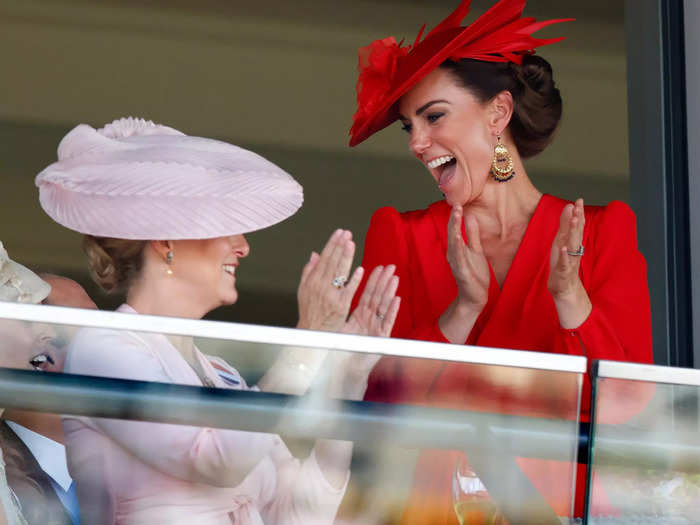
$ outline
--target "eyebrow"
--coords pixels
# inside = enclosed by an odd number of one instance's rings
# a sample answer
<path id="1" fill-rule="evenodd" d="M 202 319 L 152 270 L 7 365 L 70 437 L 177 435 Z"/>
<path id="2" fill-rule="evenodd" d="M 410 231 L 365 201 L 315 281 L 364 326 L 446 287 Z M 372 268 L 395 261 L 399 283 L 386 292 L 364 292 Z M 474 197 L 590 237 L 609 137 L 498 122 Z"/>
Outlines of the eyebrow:
<path id="1" fill-rule="evenodd" d="M 436 104 L 441 103 L 445 103 L 449 104 L 448 100 L 440 99 L 438 100 L 434 100 L 430 101 L 417 109 L 415 113 L 417 115 L 415 116 L 420 116 L 423 112 L 433 105 Z M 402 116 L 404 115 L 399 115 L 400 120 L 409 120 Z"/>

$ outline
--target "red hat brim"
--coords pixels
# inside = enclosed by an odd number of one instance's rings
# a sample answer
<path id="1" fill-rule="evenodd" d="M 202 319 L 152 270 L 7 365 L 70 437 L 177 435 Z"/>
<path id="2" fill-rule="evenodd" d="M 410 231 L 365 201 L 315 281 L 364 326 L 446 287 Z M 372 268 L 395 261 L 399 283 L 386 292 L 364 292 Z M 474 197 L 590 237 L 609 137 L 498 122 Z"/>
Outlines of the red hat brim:
<path id="1" fill-rule="evenodd" d="M 375 133 L 387 127 L 400 117 L 395 103 L 422 79 L 441 64 L 446 61 L 454 50 L 452 45 L 467 28 L 461 27 L 448 30 L 427 38 L 408 54 L 399 59 L 396 75 L 396 81 L 389 94 L 377 108 L 374 116 L 363 124 L 351 138 L 349 145 L 352 147 L 362 142 Z"/>

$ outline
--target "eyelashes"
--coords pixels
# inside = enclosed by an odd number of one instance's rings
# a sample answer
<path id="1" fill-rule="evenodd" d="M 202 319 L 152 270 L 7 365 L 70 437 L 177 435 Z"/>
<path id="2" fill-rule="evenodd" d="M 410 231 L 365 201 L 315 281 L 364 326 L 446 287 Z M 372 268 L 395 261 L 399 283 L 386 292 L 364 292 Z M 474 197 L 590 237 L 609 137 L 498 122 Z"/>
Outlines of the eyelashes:
<path id="1" fill-rule="evenodd" d="M 439 119 L 446 114 L 442 112 L 432 112 L 434 113 L 429 113 L 425 115 L 425 119 L 427 120 L 429 124 L 435 124 Z M 410 134 L 413 126 L 408 122 L 403 121 L 402 124 L 401 129 L 406 132 Z"/>
<path id="2" fill-rule="evenodd" d="M 444 113 L 438 112 L 440 113 L 431 113 L 426 116 L 427 121 L 432 124 L 436 122 L 443 116 L 444 116 Z"/>

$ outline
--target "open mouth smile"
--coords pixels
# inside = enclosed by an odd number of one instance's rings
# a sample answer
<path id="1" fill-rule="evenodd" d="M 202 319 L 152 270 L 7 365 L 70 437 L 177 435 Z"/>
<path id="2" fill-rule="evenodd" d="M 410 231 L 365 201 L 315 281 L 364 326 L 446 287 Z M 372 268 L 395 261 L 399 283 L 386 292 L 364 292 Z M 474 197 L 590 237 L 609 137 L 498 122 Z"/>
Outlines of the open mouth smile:
<path id="1" fill-rule="evenodd" d="M 443 155 L 426 163 L 427 167 L 432 171 L 438 185 L 441 189 L 449 183 L 455 175 L 457 162 L 455 157 L 452 155 Z"/>
<path id="2" fill-rule="evenodd" d="M 29 364 L 37 371 L 45 371 L 51 366 L 55 365 L 55 361 L 50 355 L 45 353 L 41 353 L 33 357 L 29 360 Z"/>
<path id="3" fill-rule="evenodd" d="M 445 155 L 447 156 L 442 156 L 432 160 L 427 163 L 427 166 L 432 169 L 435 169 L 446 164 L 447 163 L 452 161 L 456 158 L 451 155 Z"/>

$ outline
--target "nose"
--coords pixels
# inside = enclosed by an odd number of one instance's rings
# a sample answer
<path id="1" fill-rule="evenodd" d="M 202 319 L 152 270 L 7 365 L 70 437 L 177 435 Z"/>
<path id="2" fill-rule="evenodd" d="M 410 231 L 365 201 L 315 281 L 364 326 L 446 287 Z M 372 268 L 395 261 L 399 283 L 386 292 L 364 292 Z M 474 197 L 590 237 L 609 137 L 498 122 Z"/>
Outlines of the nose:
<path id="1" fill-rule="evenodd" d="M 415 156 L 420 159 L 425 152 L 431 145 L 429 134 L 425 128 L 414 124 L 410 137 L 409 144 L 409 148 Z"/>
<path id="2" fill-rule="evenodd" d="M 236 236 L 233 245 L 233 250 L 235 254 L 238 258 L 243 258 L 248 256 L 250 252 L 250 247 L 244 235 Z"/>

